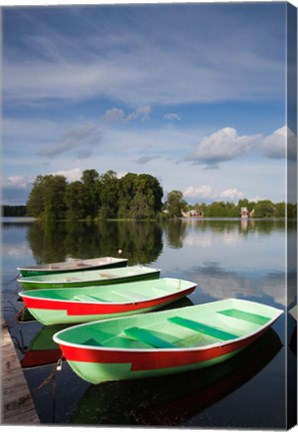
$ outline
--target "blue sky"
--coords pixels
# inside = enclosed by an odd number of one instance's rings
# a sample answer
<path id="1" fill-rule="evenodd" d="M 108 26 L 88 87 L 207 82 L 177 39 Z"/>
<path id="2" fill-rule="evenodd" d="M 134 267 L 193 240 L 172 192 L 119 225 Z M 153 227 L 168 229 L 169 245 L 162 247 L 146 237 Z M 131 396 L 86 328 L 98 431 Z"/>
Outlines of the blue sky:
<path id="1" fill-rule="evenodd" d="M 36 175 L 64 174 L 69 181 L 78 180 L 85 169 L 95 169 L 101 174 L 111 169 L 121 176 L 128 172 L 147 173 L 158 178 L 166 194 L 175 189 L 182 191 L 187 202 L 208 202 L 221 199 L 237 202 L 239 198 L 285 200 L 285 146 L 287 129 L 285 115 L 285 63 L 286 3 L 215 3 L 147 5 L 16 7 L 2 9 L 3 35 L 2 43 L 3 79 L 2 201 L 6 204 L 24 204 Z"/>

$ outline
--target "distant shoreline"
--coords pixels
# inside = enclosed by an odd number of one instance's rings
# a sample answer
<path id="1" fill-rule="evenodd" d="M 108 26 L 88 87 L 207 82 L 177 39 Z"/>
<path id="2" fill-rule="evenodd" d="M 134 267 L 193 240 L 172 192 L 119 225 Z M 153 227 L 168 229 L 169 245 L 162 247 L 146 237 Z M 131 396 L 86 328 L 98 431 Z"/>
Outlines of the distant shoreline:
<path id="1" fill-rule="evenodd" d="M 184 221 L 238 221 L 242 222 L 251 221 L 270 221 L 285 220 L 290 219 L 285 217 L 271 217 L 257 218 L 225 217 L 181 217 L 177 218 L 170 219 L 167 221 L 173 221 L 177 220 Z M 39 219 L 33 217 L 23 216 L 16 217 L 8 216 L 1 216 L 1 223 L 17 223 L 32 222 L 39 221 Z M 148 222 L 148 220 L 134 219 L 129 218 L 127 219 L 111 219 L 109 218 L 105 221 L 115 222 L 138 221 L 144 221 Z M 67 222 L 70 220 L 65 219 L 61 220 L 51 221 L 55 223 L 58 222 Z M 85 220 L 81 220 L 78 222 L 88 222 Z M 97 224 L 99 221 L 98 219 L 97 221 L 92 221 Z M 155 219 L 151 219 L 151 222 L 157 220 Z"/>
<path id="2" fill-rule="evenodd" d="M 37 219 L 33 217 L 23 216 L 1 216 L 1 223 L 6 222 L 33 222 L 37 220 Z"/>

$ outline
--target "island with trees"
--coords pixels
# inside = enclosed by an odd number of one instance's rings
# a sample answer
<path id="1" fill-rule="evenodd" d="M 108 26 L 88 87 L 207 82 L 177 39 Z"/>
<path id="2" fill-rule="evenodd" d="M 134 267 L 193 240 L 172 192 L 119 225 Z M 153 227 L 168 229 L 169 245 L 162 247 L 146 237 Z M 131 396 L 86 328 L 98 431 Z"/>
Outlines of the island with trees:
<path id="1" fill-rule="evenodd" d="M 48 220 L 87 220 L 94 221 L 104 219 L 145 219 L 189 217 L 240 218 L 245 208 L 246 217 L 261 218 L 282 218 L 297 219 L 297 204 L 274 203 L 269 200 L 262 200 L 255 202 L 244 199 L 240 199 L 237 204 L 230 202 L 218 201 L 210 203 L 198 203 L 191 205 L 186 202 L 181 191 L 173 190 L 168 193 L 163 201 L 164 193 L 159 181 L 153 175 L 128 173 L 119 179 L 115 171 L 110 170 L 100 175 L 95 169 L 84 170 L 80 180 L 68 182 L 64 175 L 40 175 L 35 178 L 26 206 L 2 206 L 2 216 L 31 216 L 37 219 Z"/>

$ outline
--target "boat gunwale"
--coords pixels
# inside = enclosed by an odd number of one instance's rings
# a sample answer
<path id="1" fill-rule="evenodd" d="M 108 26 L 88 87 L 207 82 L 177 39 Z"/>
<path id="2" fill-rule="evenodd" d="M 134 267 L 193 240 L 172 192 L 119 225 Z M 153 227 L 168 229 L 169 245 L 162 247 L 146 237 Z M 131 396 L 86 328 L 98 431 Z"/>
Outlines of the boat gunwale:
<path id="1" fill-rule="evenodd" d="M 20 267 L 15 268 L 19 271 L 27 271 L 25 270 L 32 271 L 37 270 L 54 272 L 58 270 L 63 270 L 63 267 L 58 269 L 52 268 L 50 266 L 68 264 L 70 265 L 69 268 L 73 268 L 71 266 L 72 263 L 75 267 L 75 264 L 86 261 L 93 261 L 94 263 L 98 260 L 110 260 L 112 260 L 107 262 L 107 264 L 112 263 L 110 264 L 115 263 L 128 262 L 128 258 L 121 258 L 108 256 L 106 257 L 85 259 L 75 258 L 69 262 L 65 261 L 49 263 L 38 264 L 30 266 Z M 91 268 L 94 264 L 90 264 Z M 100 265 L 104 265 L 104 261 L 103 262 L 103 264 L 98 264 Z M 45 267 L 45 266 L 49 266 L 49 267 Z M 81 270 L 84 271 L 84 269 Z M 30 277 L 32 276 L 27 276 Z"/>
<path id="2" fill-rule="evenodd" d="M 180 294 L 191 289 L 195 289 L 197 285 L 195 282 L 188 281 L 180 279 L 177 279 L 177 281 L 185 282 L 192 285 L 178 291 L 169 292 L 164 295 L 141 299 L 139 300 L 137 299 L 128 301 L 118 302 L 110 301 L 112 302 L 104 302 L 99 300 L 89 301 L 83 301 L 79 302 L 75 300 L 67 299 L 59 299 L 43 298 L 27 295 L 31 293 L 30 292 L 34 293 L 42 291 L 62 291 L 71 289 L 78 290 L 85 290 L 85 287 L 79 288 L 80 287 L 70 288 L 47 288 L 35 290 L 30 290 L 19 293 L 20 297 L 28 298 L 42 301 L 59 302 L 68 304 L 73 303 L 77 305 L 79 304 L 102 305 L 128 305 L 141 303 L 145 303 L 149 301 L 161 299 L 166 297 L 170 297 L 176 294 Z M 161 278 L 156 280 L 147 282 L 154 282 L 162 280 L 175 280 L 175 278 Z M 101 286 L 89 286 L 88 289 L 93 289 L 100 288 Z M 105 321 L 107 320 L 98 320 L 96 321 L 92 321 L 92 323 Z M 114 285 L 108 285 L 110 291 Z M 135 283 L 140 283 L 144 281 L 139 281 Z M 101 287 L 106 287 L 104 285 Z M 120 285 L 126 285 L 125 284 Z"/>
<path id="3" fill-rule="evenodd" d="M 61 330 L 53 335 L 53 340 L 58 344 L 82 350 L 89 349 L 87 350 L 101 351 L 114 352 L 145 353 L 155 353 L 159 352 L 166 353 L 188 351 L 186 352 L 197 351 L 202 351 L 233 344 L 243 341 L 263 332 L 273 324 L 284 312 L 283 310 L 267 305 L 264 306 L 274 309 L 276 311 L 276 315 L 263 325 L 256 330 L 248 334 L 236 338 L 201 346 L 192 347 L 162 348 L 129 348 L 111 347 L 88 345 L 84 345 L 60 340 L 58 335 L 68 330 L 80 327 L 101 323 L 124 319 L 120 317 L 109 319 L 99 320 L 91 322 L 79 324 L 71 327 L 72 328 Z M 240 300 L 251 303 L 255 303 L 255 302 L 248 300 Z M 164 311 L 160 311 L 153 313 L 157 314 L 166 312 Z M 192 308 L 195 306 L 189 306 L 182 309 Z M 231 300 L 235 300 L 235 298 L 229 298 L 225 301 Z M 138 315 L 132 315 L 128 318 L 136 317 Z M 214 302 L 208 302 L 209 305 Z"/>
<path id="4" fill-rule="evenodd" d="M 42 277 L 46 278 L 50 275 L 22 276 L 18 277 L 17 280 L 20 284 L 27 282 L 31 284 L 40 284 L 44 285 L 53 284 L 57 284 L 64 283 L 62 284 L 76 283 L 93 282 L 100 280 L 115 280 L 123 278 L 132 278 L 140 275 L 139 273 L 135 273 L 131 275 L 123 275 L 110 278 L 101 279 L 97 278 L 93 279 L 78 279 L 78 273 L 94 272 L 99 271 L 110 271 L 121 270 L 125 271 L 131 267 L 135 267 L 144 268 L 149 271 L 141 273 L 143 275 L 149 274 L 160 273 L 161 269 L 154 268 L 143 265 L 134 265 L 136 266 L 119 267 L 121 268 L 93 269 L 86 270 L 82 269 L 70 277 L 77 278 L 77 280 L 65 280 L 61 279 L 55 280 L 51 279 L 47 281 L 48 280 L 35 280 L 33 279 Z M 73 273 L 71 272 L 66 272 L 58 274 L 59 276 L 64 275 L 68 273 Z M 55 288 L 59 289 L 60 287 Z"/>

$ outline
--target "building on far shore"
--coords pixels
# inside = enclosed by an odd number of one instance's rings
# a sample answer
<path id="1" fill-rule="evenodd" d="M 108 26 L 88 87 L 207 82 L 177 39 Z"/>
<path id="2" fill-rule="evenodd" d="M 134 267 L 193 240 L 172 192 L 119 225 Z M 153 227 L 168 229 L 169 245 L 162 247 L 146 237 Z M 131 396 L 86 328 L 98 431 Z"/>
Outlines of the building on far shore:
<path id="1" fill-rule="evenodd" d="M 253 217 L 254 213 L 254 208 L 253 210 L 249 212 L 247 208 L 248 207 L 241 207 L 241 218 L 244 219 L 248 218 Z"/>
<path id="2" fill-rule="evenodd" d="M 203 217 L 203 213 L 197 210 L 193 209 L 186 212 L 184 212 L 181 208 L 181 212 L 182 216 L 187 218 L 194 217 Z"/>

